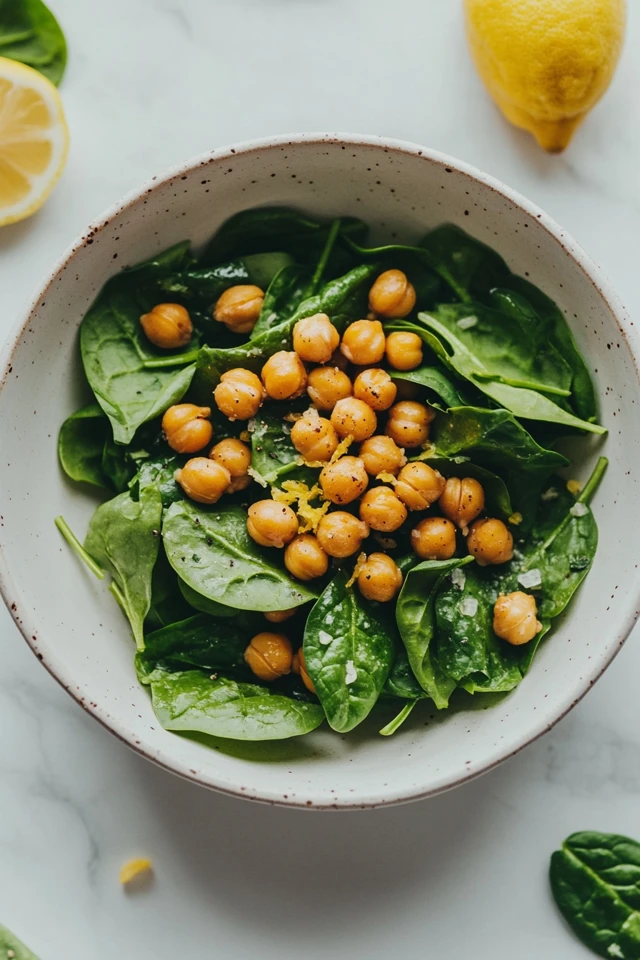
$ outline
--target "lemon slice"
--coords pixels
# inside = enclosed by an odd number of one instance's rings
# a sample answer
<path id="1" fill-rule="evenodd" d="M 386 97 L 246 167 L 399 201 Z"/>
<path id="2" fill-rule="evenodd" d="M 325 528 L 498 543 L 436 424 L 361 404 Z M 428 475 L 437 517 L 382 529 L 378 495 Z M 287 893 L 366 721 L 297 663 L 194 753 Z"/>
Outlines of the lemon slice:
<path id="1" fill-rule="evenodd" d="M 26 218 L 42 206 L 62 172 L 68 151 L 69 136 L 61 100 L 56 87 L 38 71 L 12 60 L 0 56 L 0 226 Z"/>

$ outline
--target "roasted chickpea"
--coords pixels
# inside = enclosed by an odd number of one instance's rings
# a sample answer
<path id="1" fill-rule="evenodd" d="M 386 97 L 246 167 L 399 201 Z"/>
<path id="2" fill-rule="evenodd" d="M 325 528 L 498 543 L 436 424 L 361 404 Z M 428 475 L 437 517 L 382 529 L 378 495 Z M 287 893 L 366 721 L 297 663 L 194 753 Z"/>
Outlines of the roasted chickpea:
<path id="1" fill-rule="evenodd" d="M 311 693 L 315 694 L 316 692 L 314 685 L 307 671 L 303 648 L 301 647 L 293 657 L 292 671 L 300 676 L 304 685 Z"/>
<path id="2" fill-rule="evenodd" d="M 170 447 L 178 453 L 196 453 L 209 443 L 213 434 L 213 428 L 208 419 L 212 410 L 208 407 L 202 407 L 186 403 L 172 406 L 167 409 L 162 418 L 162 430 Z"/>
<path id="3" fill-rule="evenodd" d="M 315 363 L 325 363 L 329 361 L 340 342 L 340 334 L 327 315 L 322 313 L 301 319 L 295 324 L 293 332 L 293 348 L 297 355 L 304 361 Z"/>
<path id="4" fill-rule="evenodd" d="M 175 479 L 189 498 L 200 503 L 215 504 L 228 489 L 231 479 L 229 472 L 224 466 L 206 457 L 191 458 L 181 469 L 175 471 Z"/>
<path id="5" fill-rule="evenodd" d="M 163 303 L 155 305 L 150 312 L 142 315 L 139 320 L 147 339 L 156 346 L 163 349 L 177 349 L 186 345 L 190 342 L 192 336 L 193 328 L 189 313 L 183 306 L 173 303 Z"/>
<path id="6" fill-rule="evenodd" d="M 360 550 L 363 541 L 369 534 L 368 525 L 351 514 L 343 511 L 336 511 L 327 514 L 321 519 L 317 529 L 317 538 L 320 545 L 329 556 L 339 558 L 346 558 Z"/>
<path id="7" fill-rule="evenodd" d="M 474 478 L 465 478 L 449 477 L 446 482 L 439 504 L 443 513 L 461 529 L 467 528 L 484 508 L 485 500 L 483 486 Z"/>
<path id="8" fill-rule="evenodd" d="M 254 674 L 262 680 L 267 682 L 274 681 L 280 677 L 291 672 L 293 653 L 289 638 L 283 634 L 268 632 L 262 632 L 253 637 L 244 653 L 244 659 Z"/>
<path id="9" fill-rule="evenodd" d="M 289 506 L 270 499 L 264 499 L 251 505 L 248 511 L 247 530 L 250 536 L 261 546 L 282 548 L 298 534 L 298 520 L 295 513 Z"/>
<path id="10" fill-rule="evenodd" d="M 299 580 L 308 581 L 324 575 L 328 568 L 329 561 L 326 553 L 313 534 L 306 533 L 295 537 L 286 547 L 284 555 L 285 566 L 292 576 Z"/>
<path id="11" fill-rule="evenodd" d="M 383 359 L 385 350 L 385 335 L 382 325 L 379 320 L 358 320 L 348 326 L 343 335 L 340 348 L 345 357 L 352 363 L 363 366 L 378 363 Z"/>
<path id="12" fill-rule="evenodd" d="M 262 368 L 261 376 L 267 395 L 273 399 L 280 400 L 293 399 L 304 393 L 307 385 L 307 376 L 305 367 L 296 352 L 290 351 L 279 351 L 271 356 Z"/>
<path id="13" fill-rule="evenodd" d="M 369 479 L 362 460 L 353 456 L 343 456 L 335 462 L 327 465 L 322 470 L 319 478 L 324 497 L 336 504 L 348 504 L 361 495 L 367 488 Z"/>
<path id="14" fill-rule="evenodd" d="M 377 531 L 392 532 L 398 529 L 407 518 L 407 509 L 390 487 L 380 486 L 369 489 L 360 500 L 359 510 L 360 518 L 368 524 L 370 528 Z"/>
<path id="15" fill-rule="evenodd" d="M 269 611 L 263 613 L 266 620 L 272 623 L 281 623 L 291 618 L 296 612 L 296 608 L 292 609 L 288 609 L 280 611 Z"/>
<path id="16" fill-rule="evenodd" d="M 435 415 L 432 409 L 423 404 L 412 401 L 401 401 L 393 406 L 390 410 L 385 432 L 389 436 L 400 446 L 407 448 L 416 448 L 427 441 L 429 434 L 429 426 Z"/>
<path id="17" fill-rule="evenodd" d="M 377 421 L 374 411 L 364 401 L 349 397 L 337 402 L 331 414 L 331 422 L 341 439 L 351 435 L 356 442 L 364 441 L 376 431 Z"/>
<path id="18" fill-rule="evenodd" d="M 239 439 L 233 438 L 227 438 L 216 444 L 209 453 L 209 457 L 221 465 L 229 472 L 231 480 L 228 489 L 229 493 L 237 492 L 246 488 L 251 482 L 251 478 L 248 474 L 248 470 L 251 465 L 251 449 Z"/>
<path id="19" fill-rule="evenodd" d="M 501 520 L 495 518 L 476 520 L 472 525 L 467 540 L 467 548 L 481 566 L 506 563 L 513 557 L 513 538 L 511 533 Z"/>
<path id="20" fill-rule="evenodd" d="M 336 366 L 318 367 L 309 372 L 307 390 L 309 396 L 313 403 L 319 410 L 326 411 L 332 410 L 337 402 L 352 395 L 352 384 L 347 374 Z"/>
<path id="21" fill-rule="evenodd" d="M 380 368 L 368 368 L 357 375 L 353 387 L 354 396 L 363 401 L 375 411 L 387 410 L 395 402 L 397 387 L 387 372 Z"/>
<path id="22" fill-rule="evenodd" d="M 251 371 L 243 368 L 235 368 L 222 374 L 220 381 L 214 391 L 214 399 L 220 411 L 230 420 L 246 420 L 255 416 L 260 408 L 265 397 L 265 393 L 261 382 L 257 375 Z"/>
<path id="23" fill-rule="evenodd" d="M 437 517 L 429 517 L 422 520 L 411 532 L 411 544 L 415 553 L 423 560 L 444 560 L 449 559 L 454 555 L 456 548 L 456 533 L 455 526 L 448 519 Z"/>
<path id="24" fill-rule="evenodd" d="M 359 455 L 362 460 L 369 475 L 376 476 L 381 473 L 396 475 L 406 462 L 406 457 L 403 450 L 399 447 L 391 437 L 380 435 L 375 435 L 364 441 L 360 448 Z"/>
<path id="25" fill-rule="evenodd" d="M 367 558 L 361 568 L 357 580 L 358 587 L 361 593 L 366 599 L 381 602 L 387 602 L 393 599 L 401 587 L 403 578 L 400 570 L 393 559 L 384 553 L 372 553 Z"/>
<path id="26" fill-rule="evenodd" d="M 400 371 L 410 371 L 421 365 L 423 358 L 422 340 L 419 335 L 410 331 L 398 331 L 390 333 L 386 341 L 386 355 L 389 365 L 393 368 Z"/>
<path id="27" fill-rule="evenodd" d="M 291 440 L 295 448 L 306 461 L 328 462 L 339 444 L 337 433 L 329 420 L 321 417 L 307 414 L 303 416 L 295 422 L 291 430 Z"/>
<path id="28" fill-rule="evenodd" d="M 513 645 L 521 645 L 529 642 L 541 631 L 542 625 L 537 619 L 537 607 L 534 597 L 519 591 L 499 596 L 494 606 L 493 617 L 493 628 L 496 635 Z"/>
<path id="29" fill-rule="evenodd" d="M 403 271 L 392 269 L 384 272 L 377 278 L 369 292 L 369 307 L 374 313 L 387 318 L 404 318 L 413 310 L 416 300 L 415 290 Z"/>
<path id="30" fill-rule="evenodd" d="M 259 318 L 264 299 L 264 292 L 258 287 L 254 285 L 237 285 L 229 288 L 220 296 L 215 305 L 214 312 L 214 319 L 222 323 L 233 333 L 242 334 L 251 333 Z"/>
<path id="31" fill-rule="evenodd" d="M 445 488 L 445 480 L 438 471 L 421 461 L 414 461 L 403 467 L 399 474 L 395 487 L 395 492 L 401 501 L 412 511 L 427 509 L 438 500 Z"/>

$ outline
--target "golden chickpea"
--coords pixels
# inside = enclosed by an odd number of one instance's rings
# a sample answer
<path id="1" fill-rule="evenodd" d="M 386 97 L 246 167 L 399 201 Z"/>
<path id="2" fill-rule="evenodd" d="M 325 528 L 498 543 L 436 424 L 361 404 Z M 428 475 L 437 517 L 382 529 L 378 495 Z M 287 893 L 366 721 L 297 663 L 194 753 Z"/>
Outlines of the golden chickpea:
<path id="1" fill-rule="evenodd" d="M 380 486 L 369 489 L 360 500 L 359 510 L 360 518 L 368 524 L 370 528 L 377 531 L 392 532 L 398 529 L 407 518 L 407 509 L 390 487 Z"/>
<path id="2" fill-rule="evenodd" d="M 315 363 L 325 363 L 329 361 L 340 342 L 340 334 L 326 314 L 320 313 L 300 320 L 295 324 L 293 332 L 293 347 L 298 356 L 304 361 Z"/>
<path id="3" fill-rule="evenodd" d="M 369 292 L 369 307 L 375 314 L 392 319 L 405 317 L 413 310 L 416 300 L 415 290 L 403 271 L 392 269 L 384 272 L 377 278 Z"/>
<path id="4" fill-rule="evenodd" d="M 262 680 L 268 682 L 274 681 L 280 677 L 291 672 L 293 653 L 289 638 L 283 634 L 268 632 L 262 632 L 253 637 L 244 653 L 244 659 L 254 674 Z"/>
<path id="5" fill-rule="evenodd" d="M 337 402 L 352 395 L 352 384 L 347 374 L 336 366 L 318 367 L 309 372 L 307 390 L 309 396 L 313 403 L 319 410 L 326 411 L 332 410 Z"/>
<path id="6" fill-rule="evenodd" d="M 356 442 L 362 442 L 375 433 L 377 425 L 377 419 L 373 410 L 364 401 L 349 397 L 337 402 L 331 414 L 331 422 L 341 439 L 351 435 Z"/>
<path id="7" fill-rule="evenodd" d="M 209 457 L 221 465 L 229 472 L 231 480 L 227 491 L 233 493 L 245 489 L 251 482 L 251 478 L 248 474 L 248 470 L 251 465 L 251 449 L 239 439 L 233 438 L 227 438 L 216 444 L 209 453 Z"/>
<path id="8" fill-rule="evenodd" d="M 364 441 L 360 447 L 359 456 L 363 460 L 365 468 L 370 475 L 375 476 L 384 472 L 396 475 L 407 462 L 403 451 L 392 438 L 382 435 L 375 435 Z"/>
<path id="9" fill-rule="evenodd" d="M 369 534 L 368 525 L 351 514 L 343 511 L 337 511 L 326 514 L 320 521 L 317 531 L 317 538 L 320 545 L 329 556 L 339 558 L 347 558 L 360 550 L 363 541 Z"/>
<path id="10" fill-rule="evenodd" d="M 231 479 L 229 472 L 224 466 L 206 457 L 191 458 L 181 469 L 175 471 L 175 478 L 189 498 L 200 503 L 215 504 L 228 489 Z"/>
<path id="11" fill-rule="evenodd" d="M 398 476 L 395 491 L 400 500 L 412 511 L 427 509 L 438 500 L 445 488 L 445 480 L 440 473 L 422 461 L 414 461 L 403 467 Z"/>
<path id="12" fill-rule="evenodd" d="M 255 416 L 262 404 L 265 397 L 265 393 L 261 382 L 257 375 L 251 371 L 243 368 L 235 368 L 222 374 L 220 381 L 214 391 L 214 399 L 220 411 L 230 420 L 246 420 Z"/>
<path id="13" fill-rule="evenodd" d="M 178 453 L 194 453 L 199 451 L 211 441 L 213 430 L 211 423 L 207 420 L 212 410 L 208 407 L 202 407 L 186 403 L 172 406 L 167 409 L 162 418 L 162 430 L 170 447 Z"/>
<path id="14" fill-rule="evenodd" d="M 247 530 L 252 539 L 262 546 L 282 548 L 298 534 L 298 520 L 296 514 L 289 506 L 270 499 L 264 499 L 251 505 L 248 511 Z"/>
<path id="15" fill-rule="evenodd" d="M 369 479 L 362 460 L 353 456 L 343 456 L 335 462 L 324 467 L 321 472 L 319 478 L 324 497 L 336 504 L 348 504 L 361 495 L 367 488 Z"/>
<path id="16" fill-rule="evenodd" d="M 307 671 L 303 648 L 301 647 L 293 657 L 292 671 L 300 676 L 304 685 L 311 693 L 315 694 L 316 692 L 314 685 Z"/>
<path id="17" fill-rule="evenodd" d="M 502 564 L 511 560 L 513 553 L 513 538 L 511 533 L 501 520 L 495 518 L 476 520 L 472 525 L 467 540 L 467 548 L 481 566 Z"/>
<path id="18" fill-rule="evenodd" d="M 163 303 L 155 305 L 150 312 L 142 315 L 140 321 L 143 330 L 147 338 L 156 346 L 163 349 L 177 349 L 186 345 L 190 342 L 192 336 L 193 328 L 189 313 L 182 305 L 171 303 Z"/>
<path id="19" fill-rule="evenodd" d="M 295 422 L 291 430 L 291 440 L 295 448 L 305 460 L 326 462 L 330 460 L 337 447 L 339 442 L 337 434 L 333 426 L 329 420 L 318 416 L 304 415 Z"/>
<path id="20" fill-rule="evenodd" d="M 386 355 L 389 365 L 394 369 L 401 371 L 410 371 L 421 365 L 423 358 L 422 338 L 417 334 L 409 331 L 397 331 L 390 334 L 386 341 Z"/>
<path id="21" fill-rule="evenodd" d="M 304 393 L 307 385 L 307 376 L 305 367 L 296 352 L 290 351 L 279 351 L 271 356 L 262 368 L 261 376 L 267 395 L 273 399 L 280 400 L 293 399 Z"/>
<path id="22" fill-rule="evenodd" d="M 465 478 L 449 477 L 446 482 L 443 494 L 440 499 L 440 507 L 443 513 L 461 529 L 468 527 L 472 522 L 484 509 L 485 499 L 483 487 L 475 478 Z"/>
<path id="23" fill-rule="evenodd" d="M 353 387 L 354 396 L 366 403 L 374 410 L 379 411 L 387 410 L 395 402 L 397 387 L 387 372 L 380 368 L 368 368 L 357 375 Z"/>
<path id="24" fill-rule="evenodd" d="M 291 618 L 296 612 L 296 608 L 279 611 L 268 611 L 263 613 L 266 620 L 272 623 L 281 623 Z"/>
<path id="25" fill-rule="evenodd" d="M 499 596 L 495 604 L 493 614 L 493 628 L 496 635 L 513 645 L 521 645 L 529 642 L 541 631 L 542 625 L 537 619 L 537 607 L 534 597 L 519 591 Z"/>
<path id="26" fill-rule="evenodd" d="M 456 548 L 456 530 L 454 524 L 447 519 L 438 517 L 429 517 L 422 520 L 411 532 L 411 544 L 415 553 L 423 560 L 444 560 L 449 559 L 454 555 Z"/>
<path id="27" fill-rule="evenodd" d="M 358 320 L 348 326 L 343 335 L 340 348 L 345 357 L 352 363 L 363 366 L 378 363 L 383 359 L 385 350 L 385 335 L 382 325 L 379 320 Z"/>
<path id="28" fill-rule="evenodd" d="M 231 332 L 239 334 L 246 334 L 251 332 L 256 324 L 261 312 L 264 299 L 264 292 L 258 287 L 254 285 L 237 285 L 229 288 L 219 297 L 214 308 L 214 319 L 224 324 Z"/>
<path id="29" fill-rule="evenodd" d="M 287 545 L 284 555 L 285 566 L 292 576 L 299 580 L 308 581 L 322 576 L 327 572 L 329 561 L 327 554 L 320 545 L 316 537 L 308 533 L 297 536 Z"/>
<path id="30" fill-rule="evenodd" d="M 402 585 L 402 573 L 392 558 L 384 553 L 372 553 L 367 558 L 360 570 L 357 580 L 359 591 L 366 599 L 381 602 L 387 602 L 393 599 Z"/>
<path id="31" fill-rule="evenodd" d="M 429 426 L 435 415 L 433 410 L 426 405 L 412 401 L 401 401 L 393 406 L 390 410 L 385 432 L 389 436 L 400 446 L 404 448 L 416 448 L 427 441 L 429 434 Z"/>

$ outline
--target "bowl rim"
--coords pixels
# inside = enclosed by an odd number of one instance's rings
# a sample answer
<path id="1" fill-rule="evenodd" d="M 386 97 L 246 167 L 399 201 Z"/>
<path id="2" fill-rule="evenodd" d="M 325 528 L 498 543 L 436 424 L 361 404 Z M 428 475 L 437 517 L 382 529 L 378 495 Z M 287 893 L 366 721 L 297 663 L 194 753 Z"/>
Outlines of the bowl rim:
<path id="1" fill-rule="evenodd" d="M 551 720 L 541 718 L 507 746 L 494 748 L 479 766 L 453 777 L 440 776 L 427 788 L 415 790 L 389 790 L 360 799 L 346 799 L 327 803 L 303 796 L 286 797 L 277 790 L 261 789 L 254 792 L 246 786 L 232 785 L 212 773 L 196 770 L 174 756 L 171 748 L 156 748 L 99 705 L 92 696 L 83 696 L 83 688 L 74 685 L 74 679 L 40 649 L 48 628 L 38 622 L 32 609 L 22 605 L 18 616 L 15 599 L 18 595 L 4 550 L 0 541 L 0 594 L 29 647 L 47 670 L 84 710 L 134 751 L 157 765 L 187 780 L 228 795 L 279 806 L 318 810 L 374 809 L 431 797 L 477 778 L 518 753 L 554 727 L 585 695 L 603 674 L 624 644 L 640 615 L 640 569 L 635 575 L 634 588 L 627 592 L 626 608 L 615 635 L 610 635 L 605 656 L 590 672 L 586 670 L 558 704 Z M 172 166 L 162 174 L 153 176 L 112 204 L 75 239 L 55 262 L 11 328 L 0 355 L 0 402 L 11 368 L 12 359 L 39 303 L 60 272 L 85 244 L 88 236 L 94 236 L 124 211 L 133 207 L 157 188 L 197 169 L 252 153 L 305 145 L 365 146 L 416 157 L 455 171 L 491 189 L 537 220 L 562 251 L 571 257 L 608 306 L 627 344 L 639 379 L 640 337 L 618 295 L 603 272 L 572 237 L 555 220 L 517 191 L 472 165 L 443 153 L 408 141 L 374 135 L 311 132 L 300 134 L 288 134 L 252 139 L 209 151 Z"/>

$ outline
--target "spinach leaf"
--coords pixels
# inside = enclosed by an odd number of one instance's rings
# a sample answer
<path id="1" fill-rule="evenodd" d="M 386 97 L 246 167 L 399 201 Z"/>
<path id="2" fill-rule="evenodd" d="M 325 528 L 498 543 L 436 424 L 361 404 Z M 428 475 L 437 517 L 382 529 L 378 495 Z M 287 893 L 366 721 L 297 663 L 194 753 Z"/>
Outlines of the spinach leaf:
<path id="1" fill-rule="evenodd" d="M 109 486 L 117 492 L 123 492 L 128 489 L 130 483 L 136 472 L 136 465 L 128 447 L 116 444 L 112 437 L 110 429 L 105 439 L 101 459 L 101 469 L 108 482 Z M 103 416 L 104 423 L 108 426 L 108 420 Z"/>
<path id="2" fill-rule="evenodd" d="M 265 290 L 280 270 L 291 267 L 292 259 L 288 254 L 275 252 L 248 256 L 230 261 L 214 267 L 192 268 L 183 272 L 171 274 L 159 282 L 159 288 L 165 292 L 178 295 L 188 301 L 194 301 L 204 309 L 208 309 L 214 304 L 224 291 L 232 286 L 240 284 L 253 284 Z"/>
<path id="3" fill-rule="evenodd" d="M 368 260 L 374 259 L 379 262 L 378 272 L 393 268 L 403 270 L 414 287 L 416 294 L 416 309 L 429 309 L 441 298 L 441 285 L 437 269 L 433 269 L 432 256 L 423 247 L 400 244 L 390 244 L 374 247 L 364 247 L 347 237 L 345 241 L 349 248 L 361 259 Z"/>
<path id="4" fill-rule="evenodd" d="M 140 486 L 139 499 L 134 501 L 129 493 L 123 493 L 98 507 L 91 519 L 85 543 L 86 551 L 112 575 L 115 585 L 114 592 L 129 620 L 138 649 L 144 649 L 143 624 L 151 606 L 152 588 L 152 576 L 159 549 L 159 534 L 162 516 L 162 501 L 158 489 L 151 483 Z"/>
<path id="5" fill-rule="evenodd" d="M 446 408 L 462 406 L 464 402 L 452 380 L 437 366 L 424 365 L 410 371 L 402 371 L 390 370 L 389 373 L 393 380 L 413 383 L 422 387 L 437 398 L 443 401 Z M 402 330 L 414 325 L 403 325 Z"/>
<path id="6" fill-rule="evenodd" d="M 427 697 L 426 693 L 417 681 L 409 662 L 406 648 L 402 645 L 396 645 L 392 667 L 383 689 L 383 694 L 391 697 L 413 701 Z"/>
<path id="7" fill-rule="evenodd" d="M 285 267 L 273 278 L 266 292 L 259 319 L 251 334 L 251 339 L 255 339 L 269 329 L 280 324 L 293 315 L 306 296 L 311 280 L 311 272 L 308 267 L 295 264 Z"/>
<path id="8" fill-rule="evenodd" d="M 178 589 L 189 606 L 200 612 L 208 614 L 217 618 L 226 617 L 235 617 L 239 613 L 233 608 L 225 605 L 209 598 L 199 593 L 179 578 L 177 578 Z"/>
<path id="9" fill-rule="evenodd" d="M 7 928 L 0 924 L 0 956 L 5 957 L 11 957 L 17 960 L 38 960 L 35 954 Z"/>
<path id="10" fill-rule="evenodd" d="M 109 432 L 109 423 L 101 408 L 96 402 L 77 411 L 64 421 L 59 433 L 58 442 L 58 454 L 60 463 L 65 473 L 73 480 L 85 482 L 103 489 L 111 486 L 103 468 L 103 452 Z"/>
<path id="11" fill-rule="evenodd" d="M 396 608 L 396 618 L 399 631 L 407 652 L 408 660 L 414 675 L 421 687 L 434 702 L 438 710 L 447 707 L 450 695 L 458 684 L 441 669 L 434 654 L 433 645 L 436 629 L 434 602 L 437 592 L 446 577 L 454 570 L 471 562 L 471 556 L 441 561 L 424 561 L 413 567 L 407 574 L 398 598 Z"/>
<path id="12" fill-rule="evenodd" d="M 66 66 L 67 56 L 67 49 L 65 37 L 56 18 L 42 0 L 0 0 L 0 56 L 19 61 L 39 71 L 57 86 L 60 82 Z"/>
<path id="13" fill-rule="evenodd" d="M 290 425 L 282 420 L 284 410 L 279 409 L 279 405 L 272 404 L 269 408 L 261 410 L 253 420 L 251 436 L 252 457 L 251 462 L 252 468 L 268 485 L 299 467 L 300 455 L 293 445 L 290 438 Z"/>
<path id="14" fill-rule="evenodd" d="M 390 673 L 394 655 L 393 639 L 383 615 L 357 592 L 347 585 L 346 575 L 340 572 L 327 587 L 309 614 L 304 635 L 304 652 L 307 669 L 331 727 L 338 732 L 347 732 L 363 721 L 377 701 Z"/>
<path id="15" fill-rule="evenodd" d="M 144 651 L 138 655 L 143 664 L 156 664 L 160 661 L 174 661 L 209 670 L 231 670 L 244 667 L 244 652 L 254 632 L 258 632 L 259 617 L 234 617 L 216 618 L 201 613 L 146 634 Z"/>
<path id="16" fill-rule="evenodd" d="M 428 254 L 431 265 L 448 284 L 457 297 L 464 302 L 479 297 L 492 288 L 501 284 L 510 273 L 505 261 L 490 247 L 478 241 L 453 224 L 444 224 L 431 231 L 420 242 L 419 246 Z"/>
<path id="17" fill-rule="evenodd" d="M 316 703 L 291 698 L 275 692 L 265 687 L 224 678 L 212 680 L 207 674 L 197 670 L 172 672 L 158 668 L 148 674 L 141 673 L 140 680 L 150 685 L 154 712 L 164 729 L 182 732 L 198 732 L 222 738 L 256 741 L 284 739 L 305 734 L 317 728 L 324 720 L 322 708 Z"/>
<path id="18" fill-rule="evenodd" d="M 158 555 L 152 574 L 151 599 L 150 607 L 144 623 L 145 632 L 149 632 L 188 618 L 193 612 L 179 588 L 177 578 L 166 557 L 162 543 L 160 543 Z"/>
<path id="19" fill-rule="evenodd" d="M 237 506 L 218 506 L 209 509 L 185 500 L 175 503 L 166 511 L 163 524 L 163 539 L 168 560 L 180 578 L 199 594 L 228 606 L 243 610 L 266 611 L 289 609 L 300 605 L 314 598 L 314 594 L 306 587 L 293 581 L 280 567 L 275 565 L 276 551 L 272 551 L 273 558 L 266 552 L 259 549 L 246 531 L 246 513 Z"/>
<path id="20" fill-rule="evenodd" d="M 601 957 L 634 960 L 640 959 L 640 844 L 626 836 L 590 831 L 573 833 L 564 842 L 561 849 L 552 854 L 550 866 L 550 881 L 552 893 L 564 918 L 582 942 Z"/>
<path id="21" fill-rule="evenodd" d="M 422 312 L 418 317 L 427 329 L 427 341 L 441 361 L 452 368 L 461 376 L 468 380 L 479 390 L 518 417 L 555 423 L 599 434 L 606 433 L 605 428 L 593 423 L 581 420 L 531 387 L 513 386 L 507 377 L 502 380 L 490 379 L 499 374 L 500 366 L 488 363 L 478 352 L 476 344 L 470 345 L 461 338 L 459 331 L 455 332 L 438 316 Z M 507 374 L 511 371 L 505 365 L 504 369 Z"/>

